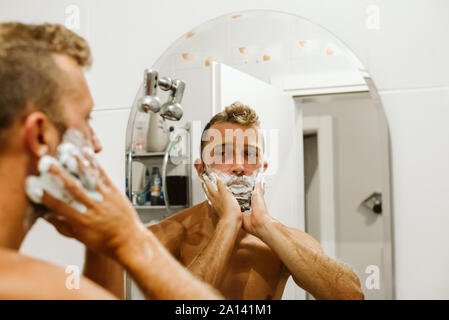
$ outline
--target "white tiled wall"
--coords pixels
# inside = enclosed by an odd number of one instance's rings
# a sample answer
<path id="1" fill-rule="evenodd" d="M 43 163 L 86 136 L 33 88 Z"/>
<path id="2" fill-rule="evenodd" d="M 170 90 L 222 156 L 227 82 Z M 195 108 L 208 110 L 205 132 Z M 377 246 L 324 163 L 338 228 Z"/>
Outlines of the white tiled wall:
<path id="1" fill-rule="evenodd" d="M 87 76 L 96 102 L 95 126 L 106 147 L 101 161 L 117 183 L 123 183 L 124 165 L 122 160 L 126 122 L 125 108 L 130 107 L 145 67 L 151 66 L 170 44 L 193 27 L 220 15 L 245 9 L 270 9 L 293 13 L 307 18 L 329 29 L 351 47 L 368 69 L 380 91 L 391 131 L 394 215 L 394 238 L 396 273 L 396 293 L 398 299 L 417 298 L 449 298 L 449 234 L 445 229 L 448 224 L 449 203 L 446 199 L 449 192 L 449 156 L 446 147 L 449 136 L 449 76 L 449 44 L 447 40 L 449 3 L 445 0 L 313 0 L 278 0 L 179 1 L 133 0 L 60 1 L 0 0 L 0 20 L 19 20 L 27 22 L 62 22 L 66 19 L 65 9 L 68 4 L 78 4 L 81 12 L 81 33 L 90 41 L 94 54 L 94 66 Z M 24 252 L 46 258 L 58 256 L 61 264 L 71 264 L 82 256 L 81 247 L 56 235 L 50 228 L 39 224 L 33 230 L 24 246 Z M 378 6 L 380 29 L 366 29 L 367 6 Z M 110 112 L 105 109 L 119 109 Z"/>

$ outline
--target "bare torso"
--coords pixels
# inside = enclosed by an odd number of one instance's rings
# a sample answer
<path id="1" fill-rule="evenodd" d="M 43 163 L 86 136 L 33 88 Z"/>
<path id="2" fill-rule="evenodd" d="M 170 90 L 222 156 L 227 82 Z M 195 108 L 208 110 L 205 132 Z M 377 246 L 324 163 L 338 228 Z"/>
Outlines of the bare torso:
<path id="1" fill-rule="evenodd" d="M 256 300 L 275 299 L 281 299 L 282 295 L 289 273 L 279 258 L 266 244 L 256 237 L 247 233 L 242 229 L 239 234 L 221 285 L 217 289 L 228 299 L 252 299 Z M 158 227 L 154 226 L 150 228 L 164 243 L 163 236 L 170 227 L 172 238 L 184 233 L 177 244 L 172 244 L 171 252 L 175 251 L 178 259 L 184 266 L 188 266 L 192 261 L 208 244 L 214 233 L 218 218 L 211 210 L 206 201 L 193 207 L 183 211 L 161 223 Z M 173 228 L 173 222 L 181 224 L 183 228 Z M 177 229 L 176 235 L 172 232 Z M 173 250 L 175 245 L 177 249 Z"/>

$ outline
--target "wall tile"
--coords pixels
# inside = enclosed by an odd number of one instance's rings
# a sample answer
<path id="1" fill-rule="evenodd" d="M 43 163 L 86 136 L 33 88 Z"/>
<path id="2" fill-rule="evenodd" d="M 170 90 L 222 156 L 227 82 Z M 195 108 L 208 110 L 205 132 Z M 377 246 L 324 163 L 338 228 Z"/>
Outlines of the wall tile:
<path id="1" fill-rule="evenodd" d="M 442 0 L 423 1 L 415 0 L 400 0 L 392 1 L 381 0 L 365 2 L 377 5 L 379 9 L 380 25 L 380 30 L 367 30 L 365 40 L 368 46 L 367 67 L 377 85 L 378 89 L 394 89 L 449 86 L 449 44 L 447 32 L 449 28 L 449 20 L 447 16 L 449 9 L 449 2 Z"/>
<path id="2" fill-rule="evenodd" d="M 98 158 L 103 167 L 115 184 L 125 191 L 125 140 L 128 118 L 130 109 L 122 109 L 118 110 L 93 111 L 92 116 L 92 126 L 103 146 L 103 150 L 98 154 Z"/>
<path id="3" fill-rule="evenodd" d="M 392 156 L 393 206 L 393 226 L 397 297 L 401 299 L 449 299 L 449 278 L 446 274 L 449 267 L 449 234 L 446 229 L 449 224 L 449 203 L 446 198 L 449 193 L 449 172 L 448 168 L 449 158 L 449 151 L 448 147 L 449 133 L 447 122 L 449 118 L 449 87 L 440 89 L 381 92 L 381 96 L 390 128 Z"/>

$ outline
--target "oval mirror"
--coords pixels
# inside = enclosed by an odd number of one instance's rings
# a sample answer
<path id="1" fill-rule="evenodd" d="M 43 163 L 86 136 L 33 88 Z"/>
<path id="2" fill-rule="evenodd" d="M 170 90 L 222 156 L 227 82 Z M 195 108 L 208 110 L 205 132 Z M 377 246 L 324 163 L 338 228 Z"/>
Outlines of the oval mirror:
<path id="1" fill-rule="evenodd" d="M 141 130 L 137 122 L 155 126 L 158 120 L 164 126 L 189 132 L 183 138 L 184 167 L 171 174 L 180 164 L 167 164 L 165 155 L 176 146 L 166 142 L 159 151 L 145 149 L 147 160 L 140 162 L 147 166 L 160 166 L 163 183 L 169 186 L 164 189 L 167 202 L 177 194 L 186 193 L 185 202 L 163 206 L 141 206 L 138 211 L 142 219 L 152 224 L 206 200 L 193 161 L 199 157 L 202 130 L 212 116 L 237 100 L 250 106 L 258 113 L 264 133 L 268 162 L 265 197 L 270 214 L 283 223 L 307 232 L 319 242 L 327 255 L 351 266 L 358 275 L 366 299 L 393 299 L 393 293 L 389 137 L 387 123 L 378 94 L 367 71 L 348 47 L 329 31 L 301 17 L 276 11 L 255 10 L 233 13 L 213 19 L 187 32 L 170 46 L 151 67 L 158 71 L 158 76 L 181 80 L 186 84 L 181 103 L 183 114 L 179 121 L 161 120 L 160 114 L 150 113 L 153 120 L 139 120 L 141 99 L 147 89 L 142 85 L 137 94 L 128 126 L 127 153 L 134 156 L 136 131 Z M 290 279 L 282 293 L 284 299 L 313 299 Z M 145 171 L 144 166 L 134 165 L 134 159 L 129 158 L 127 173 L 129 183 L 139 180 L 131 177 L 134 169 L 142 176 Z M 173 177 L 185 175 L 188 186 L 174 192 Z M 159 90 L 158 94 L 162 103 L 170 99 L 170 91 Z M 155 130 L 147 138 L 154 142 L 159 133 Z"/>

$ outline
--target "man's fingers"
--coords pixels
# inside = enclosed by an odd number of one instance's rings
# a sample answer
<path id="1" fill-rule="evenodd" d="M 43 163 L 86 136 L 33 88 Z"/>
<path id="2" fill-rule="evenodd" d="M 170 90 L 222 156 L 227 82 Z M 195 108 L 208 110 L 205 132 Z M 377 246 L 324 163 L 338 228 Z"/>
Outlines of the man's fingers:
<path id="1" fill-rule="evenodd" d="M 215 197 L 215 196 L 217 192 L 217 190 L 211 182 L 207 180 L 204 180 L 204 182 L 210 195 L 214 197 Z"/>
<path id="2" fill-rule="evenodd" d="M 105 171 L 99 163 L 100 162 L 96 161 L 96 167 L 98 168 L 100 175 L 101 180 L 105 186 L 110 187 L 114 184 L 113 183 L 110 179 L 108 175 L 107 175 Z"/>
<path id="3" fill-rule="evenodd" d="M 254 193 L 261 194 L 259 195 L 264 196 L 264 187 L 263 182 L 259 180 L 259 181 L 256 182 L 255 187 Z"/>
<path id="4" fill-rule="evenodd" d="M 207 189 L 207 187 L 204 182 L 202 183 L 201 184 L 201 185 L 208 199 L 211 200 L 211 197 Z"/>
<path id="5" fill-rule="evenodd" d="M 82 153 L 83 157 L 87 160 L 92 168 L 98 169 L 99 173 L 99 177 L 103 184 L 109 187 L 113 185 L 113 183 L 108 176 L 102 167 L 97 159 L 96 159 L 94 154 L 88 150 L 83 150 Z"/>
<path id="6" fill-rule="evenodd" d="M 58 232 L 65 236 L 70 237 L 74 237 L 74 232 L 71 225 L 66 222 L 56 215 L 54 214 L 46 214 L 44 217 L 45 220 L 51 224 L 56 228 Z"/>
<path id="7" fill-rule="evenodd" d="M 59 177 L 62 181 L 64 185 L 64 189 L 77 201 L 88 207 L 92 205 L 92 201 L 79 184 L 77 184 L 73 178 L 66 172 L 57 166 L 51 165 L 49 172 Z"/>
<path id="8" fill-rule="evenodd" d="M 53 197 L 48 192 L 44 192 L 42 199 L 42 204 L 52 211 L 61 216 L 65 218 L 70 222 L 78 222 L 82 217 L 82 213 L 81 213 L 65 202 Z"/>
<path id="9" fill-rule="evenodd" d="M 221 180 L 217 179 L 217 188 L 219 193 L 220 191 L 220 193 L 227 189 L 223 182 Z"/>

